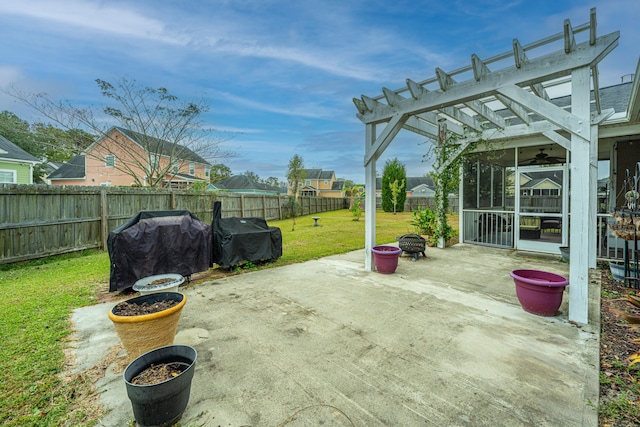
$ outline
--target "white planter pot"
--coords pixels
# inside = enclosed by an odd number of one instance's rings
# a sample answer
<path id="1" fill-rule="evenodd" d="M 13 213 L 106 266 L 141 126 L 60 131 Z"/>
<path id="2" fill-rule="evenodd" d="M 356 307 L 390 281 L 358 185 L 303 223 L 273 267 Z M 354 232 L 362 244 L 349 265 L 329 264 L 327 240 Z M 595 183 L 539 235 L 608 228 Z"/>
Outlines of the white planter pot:
<path id="1" fill-rule="evenodd" d="M 139 279 L 133 286 L 133 290 L 138 292 L 142 295 L 145 295 L 160 292 L 178 292 L 178 288 L 184 281 L 184 277 L 179 274 L 160 274 Z M 152 285 L 153 281 L 165 280 L 170 279 L 163 283 Z"/>

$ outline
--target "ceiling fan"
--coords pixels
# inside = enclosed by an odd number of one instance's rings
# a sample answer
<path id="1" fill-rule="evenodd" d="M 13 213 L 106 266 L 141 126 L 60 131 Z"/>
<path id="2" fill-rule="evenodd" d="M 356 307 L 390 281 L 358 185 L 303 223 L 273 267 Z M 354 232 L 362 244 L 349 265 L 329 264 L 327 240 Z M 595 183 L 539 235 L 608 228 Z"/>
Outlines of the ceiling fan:
<path id="1" fill-rule="evenodd" d="M 543 164 L 550 164 L 565 163 L 566 159 L 564 158 L 549 156 L 549 154 L 545 153 L 545 148 L 541 148 L 539 153 L 537 153 L 533 159 L 526 160 L 522 162 L 520 162 L 520 166 L 536 165 Z"/>

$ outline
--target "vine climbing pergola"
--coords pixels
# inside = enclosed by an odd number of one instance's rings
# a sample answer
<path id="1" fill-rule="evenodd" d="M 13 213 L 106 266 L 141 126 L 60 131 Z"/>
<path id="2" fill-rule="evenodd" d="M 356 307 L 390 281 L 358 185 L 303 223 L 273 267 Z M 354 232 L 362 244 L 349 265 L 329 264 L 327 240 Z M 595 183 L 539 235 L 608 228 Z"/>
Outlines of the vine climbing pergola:
<path id="1" fill-rule="evenodd" d="M 598 64 L 618 45 L 619 31 L 600 36 L 596 35 L 596 11 L 592 8 L 589 22 L 575 27 L 565 19 L 562 32 L 524 46 L 515 38 L 511 50 L 485 60 L 471 54 L 471 64 L 449 73 L 437 67 L 434 77 L 418 82 L 407 78 L 405 87 L 394 91 L 383 87 L 380 96 L 353 98 L 358 118 L 366 125 L 364 166 L 366 194 L 365 199 L 365 269 L 372 270 L 372 248 L 375 244 L 376 191 L 376 162 L 402 129 L 414 132 L 435 142 L 444 123 L 459 145 L 451 160 L 475 140 L 494 141 L 540 135 L 570 152 L 570 204 L 571 208 L 570 247 L 578 249 L 570 252 L 570 277 L 569 320 L 588 324 L 588 286 L 589 270 L 596 267 L 596 210 L 598 126 L 614 112 L 601 109 L 598 78 Z M 571 98 L 570 111 L 551 103 L 546 87 L 563 78 L 570 87 Z M 515 120 L 506 119 L 498 110 L 507 110 Z M 593 89 L 595 110 L 591 112 L 590 102 Z M 503 68 L 496 68 L 506 61 L 510 64 Z"/>

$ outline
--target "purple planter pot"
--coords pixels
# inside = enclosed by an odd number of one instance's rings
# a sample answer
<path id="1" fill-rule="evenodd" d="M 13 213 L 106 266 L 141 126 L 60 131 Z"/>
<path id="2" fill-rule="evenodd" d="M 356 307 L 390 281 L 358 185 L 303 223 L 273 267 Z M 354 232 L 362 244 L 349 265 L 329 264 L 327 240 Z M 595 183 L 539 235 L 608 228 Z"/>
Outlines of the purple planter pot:
<path id="1" fill-rule="evenodd" d="M 509 273 L 514 280 L 518 299 L 523 309 L 530 313 L 543 316 L 554 316 L 558 310 L 562 302 L 563 294 L 565 287 L 569 284 L 568 279 L 558 274 L 537 270 L 532 270 L 522 269 L 513 271 Z"/>
<path id="2" fill-rule="evenodd" d="M 402 251 L 400 248 L 392 246 L 376 246 L 371 249 L 374 256 L 374 261 L 377 271 L 382 274 L 391 274 L 395 272 L 398 264 L 398 259 Z"/>

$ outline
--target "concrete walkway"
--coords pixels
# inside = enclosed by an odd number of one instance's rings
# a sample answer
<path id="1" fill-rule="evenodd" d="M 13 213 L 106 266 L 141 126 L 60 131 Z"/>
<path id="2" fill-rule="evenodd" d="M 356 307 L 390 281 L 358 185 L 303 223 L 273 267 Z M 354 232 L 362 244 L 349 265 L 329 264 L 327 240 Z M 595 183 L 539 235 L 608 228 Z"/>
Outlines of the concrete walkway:
<path id="1" fill-rule="evenodd" d="M 427 248 L 427 257 L 415 262 L 406 254 L 394 275 L 363 271 L 363 251 L 230 277 L 182 289 L 187 298 L 175 342 L 194 346 L 199 353 L 190 401 L 181 423 L 185 426 L 536 426 L 597 426 L 599 334 L 599 280 L 592 280 L 592 323 L 588 326 L 572 324 L 567 318 L 568 287 L 559 316 L 547 318 L 525 313 L 518 304 L 510 271 L 517 268 L 535 268 L 568 275 L 568 265 L 553 259 L 526 257 L 513 252 L 466 245 L 443 249 Z M 119 341 L 107 316 L 113 302 L 75 310 L 73 318 L 77 330 L 76 371 L 98 364 Z M 134 418 L 122 378 L 124 354 L 119 355 L 96 385 L 102 403 L 109 412 L 100 422 L 106 426 L 124 426 Z"/>

